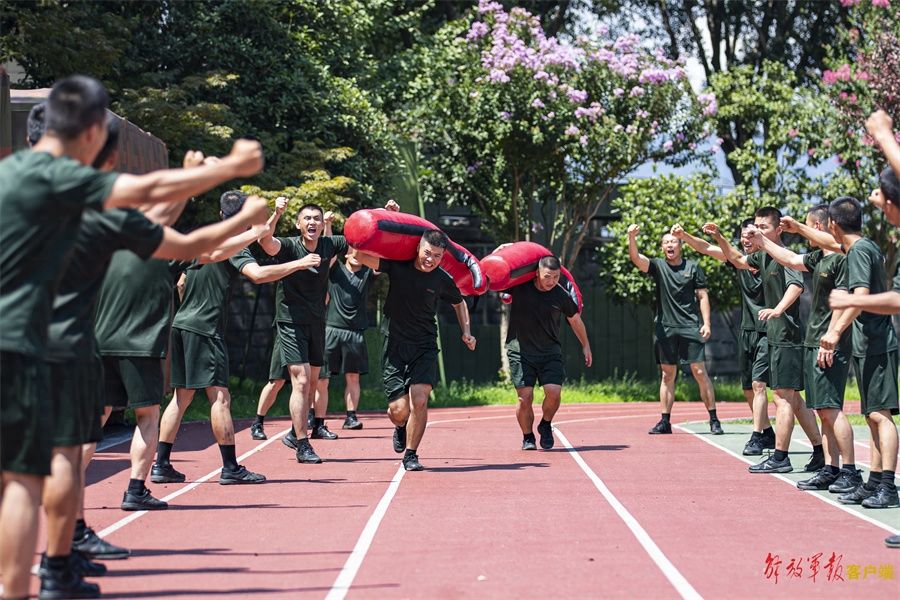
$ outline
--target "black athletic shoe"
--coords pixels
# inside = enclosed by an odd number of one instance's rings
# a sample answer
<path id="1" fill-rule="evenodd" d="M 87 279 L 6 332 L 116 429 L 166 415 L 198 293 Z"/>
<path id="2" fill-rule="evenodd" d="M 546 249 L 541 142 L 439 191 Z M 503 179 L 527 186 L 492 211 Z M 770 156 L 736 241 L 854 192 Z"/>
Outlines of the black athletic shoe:
<path id="1" fill-rule="evenodd" d="M 296 437 L 292 428 L 282 439 L 282 443 L 293 450 L 297 451 L 299 441 L 297 437 Z"/>
<path id="2" fill-rule="evenodd" d="M 798 489 L 805 490 L 826 490 L 840 477 L 839 473 L 832 473 L 826 468 L 822 468 L 811 478 L 804 480 L 798 481 L 797 485 Z"/>
<path id="3" fill-rule="evenodd" d="M 47 569 L 41 577 L 41 583 L 38 598 L 42 600 L 71 599 L 100 598 L 100 587 L 96 584 L 85 582 L 81 575 L 70 569 L 58 570 Z"/>
<path id="4" fill-rule="evenodd" d="M 746 456 L 760 456 L 763 454 L 764 446 L 764 441 L 762 435 L 754 433 L 745 445 L 742 454 Z"/>
<path id="5" fill-rule="evenodd" d="M 870 490 L 866 488 L 865 484 L 860 484 L 856 489 L 846 494 L 838 496 L 838 501 L 842 504 L 861 504 L 863 500 L 867 499 L 875 493 L 874 490 Z"/>
<path id="6" fill-rule="evenodd" d="M 393 448 L 396 453 L 403 453 L 406 447 L 406 425 L 402 426 L 395 426 L 395 430 L 393 434 Z"/>
<path id="7" fill-rule="evenodd" d="M 885 545 L 890 548 L 900 548 L 900 535 L 895 535 L 889 537 L 885 539 Z"/>
<path id="8" fill-rule="evenodd" d="M 85 527 L 84 534 L 80 537 L 73 537 L 72 549 L 91 559 L 106 560 L 119 560 L 128 558 L 130 555 L 130 550 L 116 546 L 99 537 L 91 527 Z"/>
<path id="9" fill-rule="evenodd" d="M 776 439 L 775 434 L 773 429 L 770 428 L 763 432 L 762 433 L 762 437 L 763 445 L 764 449 L 775 450 Z M 766 433 L 767 430 L 771 433 Z"/>
<path id="10" fill-rule="evenodd" d="M 145 488 L 141 494 L 136 494 L 126 491 L 123 497 L 123 501 L 121 505 L 121 510 L 128 511 L 138 511 L 145 510 L 149 511 L 156 510 L 163 510 L 168 508 L 168 504 L 153 497 L 149 489 Z"/>
<path id="11" fill-rule="evenodd" d="M 308 440 L 306 438 L 298 440 L 298 446 L 296 452 L 296 458 L 298 462 L 312 464 L 317 464 L 322 462 L 322 460 L 314 451 Z"/>
<path id="12" fill-rule="evenodd" d="M 250 432 L 252 440 L 268 440 L 266 433 L 265 435 L 264 427 L 263 423 L 258 423 L 256 422 L 251 425 Z"/>
<path id="13" fill-rule="evenodd" d="M 648 431 L 649 434 L 671 434 L 672 432 L 671 424 L 660 420 L 655 426 Z"/>
<path id="14" fill-rule="evenodd" d="M 181 483 L 186 480 L 186 476 L 182 473 L 177 471 L 171 464 L 161 465 L 156 463 L 151 467 L 150 481 L 157 484 L 164 483 Z"/>
<path id="15" fill-rule="evenodd" d="M 837 494 L 846 494 L 851 492 L 864 483 L 860 471 L 855 469 L 851 471 L 842 468 L 838 478 L 834 483 L 827 488 L 829 492 Z"/>
<path id="16" fill-rule="evenodd" d="M 313 409 L 308 410 L 307 419 L 307 429 L 313 429 L 315 422 L 315 414 Z"/>
<path id="17" fill-rule="evenodd" d="M 522 450 L 526 450 L 529 451 L 537 449 L 535 437 L 536 436 L 532 433 L 523 436 Z"/>
<path id="18" fill-rule="evenodd" d="M 755 465 L 750 466 L 748 470 L 751 473 L 788 473 L 793 470 L 789 457 L 781 461 L 776 461 L 772 455 L 763 461 Z"/>
<path id="19" fill-rule="evenodd" d="M 810 459 L 808 463 L 804 466 L 804 472 L 817 472 L 824 468 L 825 464 L 824 454 L 817 455 L 813 454 Z"/>
<path id="20" fill-rule="evenodd" d="M 405 455 L 402 462 L 405 470 L 408 471 L 423 471 L 424 467 L 420 463 L 417 454 Z"/>
<path id="21" fill-rule="evenodd" d="M 358 430 L 363 428 L 363 423 L 355 417 L 347 416 L 343 424 L 342 429 L 351 430 Z"/>
<path id="22" fill-rule="evenodd" d="M 709 422 L 710 430 L 711 434 L 716 435 L 723 435 L 724 431 L 722 428 L 720 421 L 716 419 Z"/>
<path id="23" fill-rule="evenodd" d="M 900 506 L 900 499 L 895 485 L 880 483 L 872 495 L 862 500 L 861 505 L 865 508 L 876 509 L 897 507 Z"/>
<path id="24" fill-rule="evenodd" d="M 537 429 L 540 436 L 540 445 L 542 449 L 548 450 L 553 448 L 554 444 L 554 439 L 552 429 L 552 424 L 543 421 L 538 425 Z"/>
<path id="25" fill-rule="evenodd" d="M 333 440 L 338 439 L 337 435 L 329 430 L 325 424 L 319 426 L 312 429 L 311 438 L 316 439 Z"/>
<path id="26" fill-rule="evenodd" d="M 78 551 L 72 550 L 70 557 L 69 568 L 83 577 L 97 577 L 104 576 L 107 572 L 107 567 L 101 563 L 91 561 L 85 556 Z M 49 571 L 46 553 L 43 553 L 38 570 L 39 577 L 44 577 L 48 575 Z"/>
<path id="27" fill-rule="evenodd" d="M 237 470 L 233 471 L 222 467 L 219 484 L 223 485 L 246 484 L 256 484 L 266 482 L 266 476 L 250 471 L 243 466 L 239 466 Z"/>

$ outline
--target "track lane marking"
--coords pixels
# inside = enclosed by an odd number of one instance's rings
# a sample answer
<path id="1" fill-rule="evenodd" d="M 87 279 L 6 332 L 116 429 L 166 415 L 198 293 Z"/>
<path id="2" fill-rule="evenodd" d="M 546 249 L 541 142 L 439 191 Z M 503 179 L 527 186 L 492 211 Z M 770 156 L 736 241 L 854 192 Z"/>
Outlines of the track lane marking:
<path id="1" fill-rule="evenodd" d="M 787 483 L 796 491 L 807 494 L 841 510 L 851 515 L 885 530 L 894 535 L 900 534 L 900 530 L 894 528 L 886 524 L 865 515 L 822 495 L 809 491 L 800 490 L 796 487 L 796 483 L 783 475 L 774 473 L 769 475 Z M 747 464 L 756 464 L 751 460 L 747 459 L 725 447 L 720 446 L 713 442 L 683 426 L 689 423 L 681 423 L 673 426 L 683 432 L 688 433 L 708 444 L 730 455 Z"/>
<path id="2" fill-rule="evenodd" d="M 701 596 L 671 562 L 639 523 L 609 489 L 596 473 L 590 468 L 568 439 L 559 429 L 555 429 L 555 433 L 578 465 L 591 481 L 606 501 L 611 506 L 626 525 L 650 557 L 677 591 L 682 598 L 702 600 Z"/>

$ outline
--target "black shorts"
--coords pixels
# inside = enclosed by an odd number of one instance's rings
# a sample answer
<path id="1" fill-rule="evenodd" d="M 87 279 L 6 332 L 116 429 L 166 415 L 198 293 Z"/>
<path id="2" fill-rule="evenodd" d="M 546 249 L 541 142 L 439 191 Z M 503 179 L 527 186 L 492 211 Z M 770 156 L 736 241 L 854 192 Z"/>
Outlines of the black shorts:
<path id="1" fill-rule="evenodd" d="M 512 382 L 515 388 L 528 387 L 534 387 L 536 382 L 541 386 L 548 385 L 562 385 L 565 379 L 565 370 L 561 353 L 539 354 L 523 353 L 507 348 L 507 354 L 510 365 L 510 373 Z"/>
<path id="2" fill-rule="evenodd" d="M 102 360 L 105 384 L 104 388 L 105 404 L 109 406 L 125 408 L 141 408 L 161 404 L 165 389 L 162 359 L 149 357 L 104 356 Z"/>
<path id="3" fill-rule="evenodd" d="M 657 335 L 655 342 L 656 359 L 658 364 L 665 365 L 686 365 L 703 362 L 705 358 L 705 343 L 696 340 L 685 336 L 675 335 L 663 336 Z"/>
<path id="4" fill-rule="evenodd" d="M 171 337 L 171 384 L 172 388 L 202 389 L 213 387 L 228 387 L 229 369 L 227 352 L 223 340 L 216 336 L 207 336 L 173 327 Z"/>
<path id="5" fill-rule="evenodd" d="M 353 330 L 331 327 L 326 327 L 326 346 L 325 357 L 329 372 L 333 374 L 344 373 L 352 373 L 367 374 L 369 369 L 367 348 L 363 330 Z"/>
<path id="6" fill-rule="evenodd" d="M 804 389 L 803 360 L 803 348 L 799 346 L 777 346 L 769 344 L 768 350 L 769 368 L 769 387 L 774 390 L 781 389 L 791 389 L 799 391 Z"/>
<path id="7" fill-rule="evenodd" d="M 50 393 L 55 425 L 52 444 L 59 447 L 76 446 L 87 443 L 95 443 L 102 439 L 101 420 L 105 404 L 103 366 L 99 355 L 58 363 L 48 363 L 51 378 Z"/>
<path id="8" fill-rule="evenodd" d="M 429 345 L 424 346 L 400 341 L 393 341 L 389 336 L 385 336 L 383 344 L 382 371 L 384 391 L 389 402 L 407 394 L 412 385 L 421 384 L 426 384 L 434 388 L 439 381 L 437 360 L 439 351 L 437 347 Z"/>
<path id="9" fill-rule="evenodd" d="M 765 333 L 752 330 L 741 330 L 740 334 L 738 359 L 741 375 L 742 390 L 751 390 L 753 382 L 762 382 L 767 384 L 769 368 L 768 359 L 768 345 Z"/>
<path id="10" fill-rule="evenodd" d="M 849 371 L 849 355 L 840 349 L 835 349 L 832 367 L 823 369 L 817 365 L 818 347 L 804 347 L 804 365 L 805 399 L 807 408 L 814 409 L 843 409 L 844 394 Z"/>
<path id="11" fill-rule="evenodd" d="M 898 350 L 883 354 L 863 357 L 853 357 L 854 369 L 857 377 L 861 400 L 861 411 L 864 416 L 873 412 L 886 411 L 893 415 L 900 414 L 898 407 Z"/>
<path id="12" fill-rule="evenodd" d="M 298 324 L 279 322 L 274 327 L 275 332 L 269 374 L 269 381 L 285 379 L 285 367 L 289 365 L 304 364 L 321 367 L 324 362 L 325 336 L 325 327 L 323 323 L 317 324 Z"/>
<path id="13" fill-rule="evenodd" d="M 53 445 L 54 417 L 49 390 L 49 368 L 43 360 L 17 353 L 0 352 L 0 438 L 0 471 L 4 471 L 41 476 L 49 476 Z"/>

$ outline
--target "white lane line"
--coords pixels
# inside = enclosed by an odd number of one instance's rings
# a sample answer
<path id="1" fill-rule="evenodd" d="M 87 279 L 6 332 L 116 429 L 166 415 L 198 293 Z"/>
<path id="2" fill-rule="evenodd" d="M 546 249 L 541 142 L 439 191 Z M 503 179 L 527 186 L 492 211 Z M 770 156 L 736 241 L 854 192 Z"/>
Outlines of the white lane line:
<path id="1" fill-rule="evenodd" d="M 192 490 L 220 473 L 221 469 L 217 469 L 207 474 L 202 477 L 162 498 L 162 501 L 168 502 L 175 498 Z M 102 530 L 97 535 L 102 538 L 111 534 L 146 514 L 149 511 L 137 511 L 116 522 Z M 265 441 L 237 458 L 238 463 L 242 462 L 251 456 L 277 440 L 287 433 L 291 429 L 286 429 Z"/>
<path id="2" fill-rule="evenodd" d="M 327 595 L 325 600 L 343 600 L 349 591 L 370 547 L 376 533 L 398 489 L 405 472 L 403 465 L 401 464 L 391 481 L 387 489 L 367 522 L 350 555 L 341 570 Z"/>
<path id="3" fill-rule="evenodd" d="M 567 449 L 575 461 L 626 525 L 644 549 L 680 595 L 686 599 L 702 599 L 702 597 L 670 561 L 638 522 L 612 493 L 600 478 L 587 464 L 560 430 L 556 429 L 556 435 Z"/>
<path id="4" fill-rule="evenodd" d="M 796 488 L 796 483 L 788 478 L 781 474 L 769 474 L 788 484 L 798 492 L 808 494 L 830 505 L 838 508 L 847 513 L 885 530 L 894 535 L 900 534 L 899 530 L 839 503 L 829 498 L 811 491 L 804 491 Z M 718 449 L 731 455 L 741 461 L 751 465 L 755 463 L 754 462 L 734 452 L 727 448 L 723 447 L 683 426 L 683 424 L 674 425 L 677 429 L 690 434 L 708 444 Z"/>

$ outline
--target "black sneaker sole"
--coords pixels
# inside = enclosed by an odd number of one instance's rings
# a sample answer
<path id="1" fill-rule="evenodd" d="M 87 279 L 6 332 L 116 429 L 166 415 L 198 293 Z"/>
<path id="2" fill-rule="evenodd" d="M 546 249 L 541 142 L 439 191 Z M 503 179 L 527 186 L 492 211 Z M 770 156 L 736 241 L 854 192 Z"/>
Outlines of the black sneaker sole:
<path id="1" fill-rule="evenodd" d="M 265 483 L 266 481 L 265 476 L 261 479 L 252 479 L 250 480 L 244 479 L 219 478 L 221 479 L 217 482 L 221 485 L 251 485 Z"/>
<path id="2" fill-rule="evenodd" d="M 183 483 L 186 481 L 186 477 L 179 477 L 157 476 L 155 477 L 151 475 L 149 479 L 153 483 L 159 484 L 170 483 Z"/>
<path id="3" fill-rule="evenodd" d="M 358 430 L 363 429 L 363 425 L 362 423 L 358 423 L 356 424 L 347 426 L 346 424 L 342 426 L 342 429 L 347 430 Z"/>
<path id="4" fill-rule="evenodd" d="M 257 435 L 251 434 L 251 439 L 258 441 L 263 441 L 268 439 L 266 435 L 265 434 L 259 435 Z"/>
<path id="5" fill-rule="evenodd" d="M 89 559 L 98 561 L 119 560 L 124 560 L 130 558 L 130 551 L 123 551 L 112 553 L 98 553 L 96 554 L 79 550 Z M 79 549 L 73 545 L 73 549 L 77 550 Z"/>
<path id="6" fill-rule="evenodd" d="M 127 503 L 123 502 L 120 507 L 122 511 L 149 511 L 164 510 L 168 509 L 168 503 L 161 506 L 157 505 L 146 505 L 138 503 Z"/>

